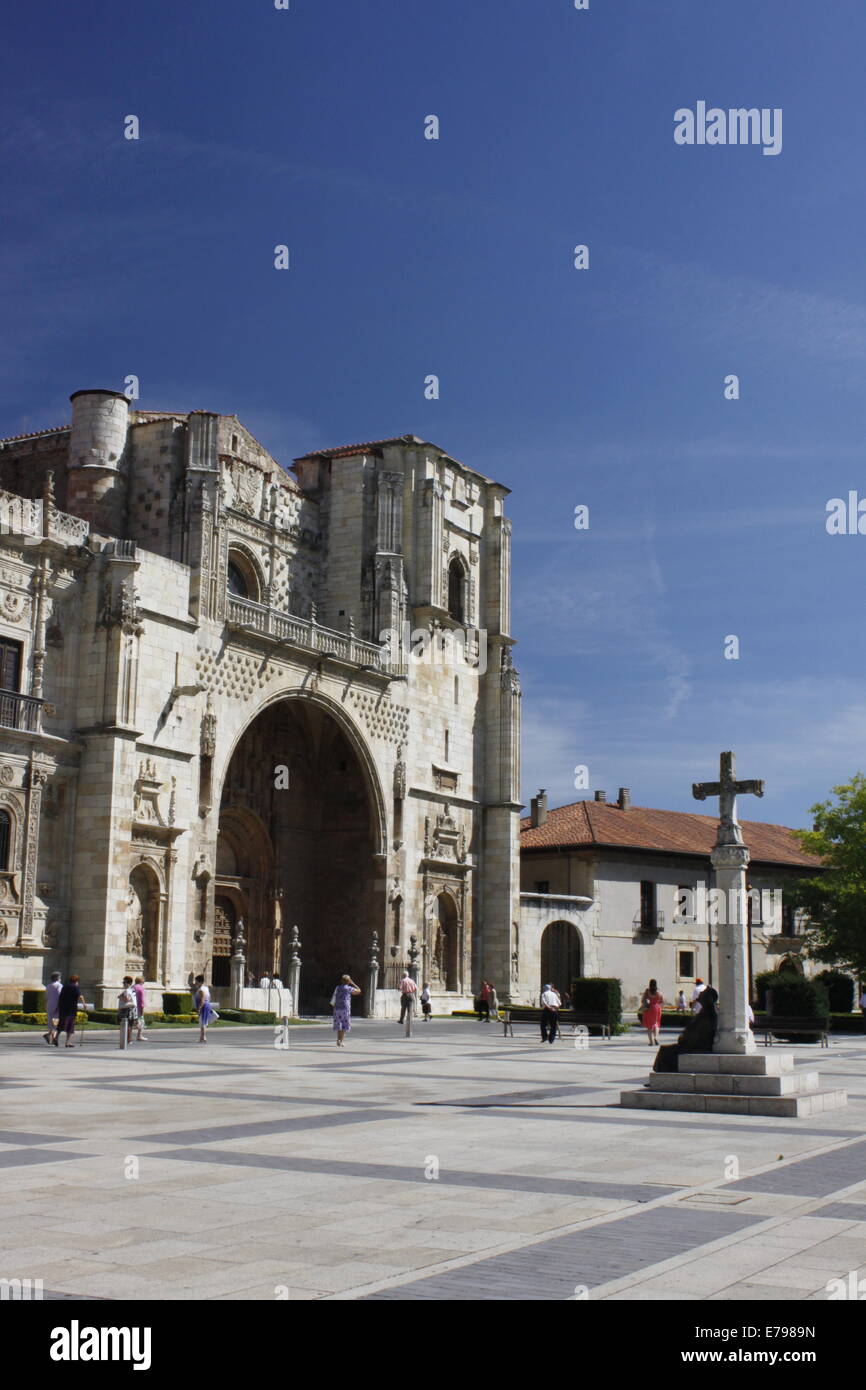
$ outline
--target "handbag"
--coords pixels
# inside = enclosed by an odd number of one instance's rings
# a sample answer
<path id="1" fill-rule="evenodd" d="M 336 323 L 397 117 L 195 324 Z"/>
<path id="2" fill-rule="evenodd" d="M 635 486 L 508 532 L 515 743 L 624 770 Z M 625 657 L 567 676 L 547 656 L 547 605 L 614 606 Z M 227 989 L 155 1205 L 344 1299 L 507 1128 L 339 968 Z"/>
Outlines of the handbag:
<path id="1" fill-rule="evenodd" d="M 337 993 L 336 988 L 331 997 L 330 1001 L 330 1005 L 332 1008 L 336 1006 L 337 1002 Z"/>

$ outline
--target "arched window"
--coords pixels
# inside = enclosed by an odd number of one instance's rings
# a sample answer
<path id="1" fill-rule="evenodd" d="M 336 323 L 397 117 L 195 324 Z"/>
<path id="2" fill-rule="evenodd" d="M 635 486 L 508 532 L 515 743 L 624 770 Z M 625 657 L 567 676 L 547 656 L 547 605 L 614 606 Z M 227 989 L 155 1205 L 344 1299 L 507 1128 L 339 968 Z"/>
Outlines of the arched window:
<path id="1" fill-rule="evenodd" d="M 455 558 L 450 562 L 448 574 L 448 611 L 450 616 L 458 622 L 463 623 L 465 619 L 465 579 L 464 572 L 459 560 Z"/>
<path id="2" fill-rule="evenodd" d="M 0 871 L 8 871 L 11 842 L 11 834 L 12 826 L 10 813 L 4 810 L 0 810 Z"/>
<path id="3" fill-rule="evenodd" d="M 231 596 L 260 602 L 261 589 L 258 572 L 252 560 L 241 550 L 232 548 L 229 552 L 226 574 L 226 583 L 228 592 Z"/>
<path id="4" fill-rule="evenodd" d="M 227 567 L 227 584 L 228 592 L 234 596 L 244 598 L 248 597 L 247 587 L 244 575 L 240 569 L 234 562 L 230 560 Z"/>

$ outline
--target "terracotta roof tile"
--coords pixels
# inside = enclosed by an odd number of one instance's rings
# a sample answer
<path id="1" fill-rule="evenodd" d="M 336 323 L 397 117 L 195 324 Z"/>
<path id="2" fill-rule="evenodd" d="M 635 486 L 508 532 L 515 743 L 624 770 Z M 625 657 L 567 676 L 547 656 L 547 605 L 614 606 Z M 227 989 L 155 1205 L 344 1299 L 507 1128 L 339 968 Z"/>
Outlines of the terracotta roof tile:
<path id="1" fill-rule="evenodd" d="M 521 849 L 613 847 L 669 853 L 709 855 L 715 842 L 718 816 L 631 806 L 624 810 L 615 803 L 601 803 L 590 799 L 550 810 L 544 826 L 532 828 L 529 816 L 521 820 Z M 803 851 L 790 828 L 773 824 L 743 820 L 740 824 L 753 861 L 784 864 L 809 868 L 820 866 L 820 859 Z"/>
<path id="2" fill-rule="evenodd" d="M 368 452 L 392 445 L 423 443 L 417 436 L 407 434 L 402 436 L 387 438 L 342 446 L 335 448 L 314 450 L 296 458 L 296 463 L 311 458 L 325 457 L 330 458 L 346 457 L 356 454 Z"/>
<path id="3" fill-rule="evenodd" d="M 71 427 L 68 423 L 56 427 L 40 429 L 35 431 L 0 438 L 0 442 L 5 443 L 9 443 L 30 438 L 35 438 L 41 436 L 47 436 L 69 431 Z"/>

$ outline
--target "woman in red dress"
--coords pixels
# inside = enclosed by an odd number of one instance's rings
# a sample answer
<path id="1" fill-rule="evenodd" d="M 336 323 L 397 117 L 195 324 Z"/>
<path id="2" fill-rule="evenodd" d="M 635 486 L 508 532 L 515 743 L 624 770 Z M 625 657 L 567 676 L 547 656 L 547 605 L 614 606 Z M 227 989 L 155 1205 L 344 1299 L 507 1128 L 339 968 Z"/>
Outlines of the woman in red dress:
<path id="1" fill-rule="evenodd" d="M 659 1032 L 662 1014 L 663 997 L 658 990 L 656 979 L 651 979 L 642 999 L 642 1013 L 641 1022 L 647 1032 L 649 1044 L 659 1046 Z"/>

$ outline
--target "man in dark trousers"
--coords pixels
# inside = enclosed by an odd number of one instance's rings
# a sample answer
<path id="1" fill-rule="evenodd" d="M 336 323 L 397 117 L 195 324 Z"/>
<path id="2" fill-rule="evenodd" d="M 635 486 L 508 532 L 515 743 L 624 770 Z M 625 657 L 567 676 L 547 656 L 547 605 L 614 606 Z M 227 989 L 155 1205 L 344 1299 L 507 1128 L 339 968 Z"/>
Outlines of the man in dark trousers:
<path id="1" fill-rule="evenodd" d="M 558 1012 L 561 1006 L 561 1000 L 560 996 L 552 984 L 547 984 L 541 996 L 542 1013 L 541 1022 L 541 1041 L 553 1044 L 556 1038 L 558 1029 Z"/>

